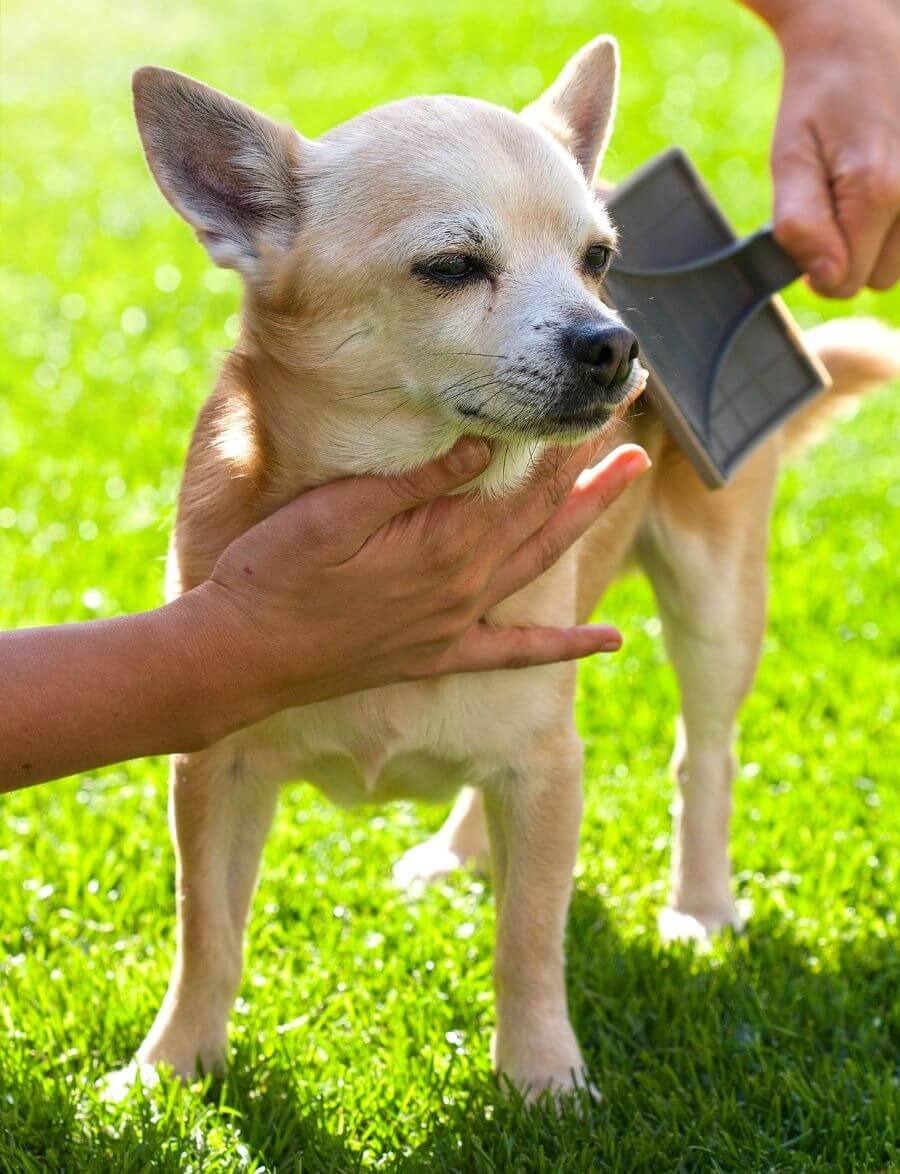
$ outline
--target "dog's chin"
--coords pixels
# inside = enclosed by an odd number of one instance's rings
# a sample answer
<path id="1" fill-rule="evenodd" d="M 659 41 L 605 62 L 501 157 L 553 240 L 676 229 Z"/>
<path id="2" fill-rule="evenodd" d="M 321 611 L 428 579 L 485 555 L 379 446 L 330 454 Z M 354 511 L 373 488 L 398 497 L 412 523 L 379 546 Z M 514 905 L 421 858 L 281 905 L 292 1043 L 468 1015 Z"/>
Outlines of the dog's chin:
<path id="1" fill-rule="evenodd" d="M 470 429 L 473 434 L 481 432 L 487 437 L 496 439 L 527 440 L 554 443 L 576 444 L 589 438 L 600 438 L 621 420 L 646 387 L 648 372 L 643 368 L 635 364 L 624 386 L 614 402 L 600 400 L 570 408 L 559 406 L 526 418 L 519 417 L 514 426 L 500 418 L 492 419 L 489 413 L 470 409 L 463 413 L 471 423 Z"/>
<path id="2" fill-rule="evenodd" d="M 537 421 L 530 435 L 543 441 L 567 443 L 577 443 L 590 437 L 598 437 L 610 429 L 621 414 L 617 405 L 595 405 L 589 408 L 584 408 L 567 412 L 555 412 L 542 420 Z"/>

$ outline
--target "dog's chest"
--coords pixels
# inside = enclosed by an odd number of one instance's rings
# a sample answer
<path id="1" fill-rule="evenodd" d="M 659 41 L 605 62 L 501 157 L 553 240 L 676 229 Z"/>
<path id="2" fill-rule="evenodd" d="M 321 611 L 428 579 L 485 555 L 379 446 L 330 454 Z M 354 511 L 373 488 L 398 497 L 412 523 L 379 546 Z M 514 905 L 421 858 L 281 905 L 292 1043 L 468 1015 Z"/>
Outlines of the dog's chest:
<path id="1" fill-rule="evenodd" d="M 277 781 L 306 780 L 317 786 L 332 801 L 343 806 L 405 798 L 439 802 L 449 799 L 461 784 L 482 786 L 499 776 L 526 771 L 531 746 L 557 725 L 564 712 L 568 665 L 512 672 L 442 678 L 436 681 L 396 685 L 284 712 L 239 735 L 235 743 L 251 775 Z"/>

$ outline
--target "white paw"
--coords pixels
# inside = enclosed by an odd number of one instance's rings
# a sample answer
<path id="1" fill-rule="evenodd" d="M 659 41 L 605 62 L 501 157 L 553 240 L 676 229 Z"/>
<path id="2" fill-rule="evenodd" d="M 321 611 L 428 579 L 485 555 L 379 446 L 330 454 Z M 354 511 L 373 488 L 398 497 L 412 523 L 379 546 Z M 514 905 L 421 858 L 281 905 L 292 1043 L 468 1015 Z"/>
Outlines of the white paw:
<path id="1" fill-rule="evenodd" d="M 155 1066 L 134 1062 L 121 1069 L 109 1073 L 96 1082 L 100 1100 L 108 1104 L 120 1104 L 126 1099 L 138 1083 L 145 1089 L 155 1088 L 159 1082 L 159 1074 Z"/>
<path id="2" fill-rule="evenodd" d="M 547 1094 L 552 1103 L 559 1109 L 565 1100 L 578 1094 L 586 1094 L 591 1100 L 598 1102 L 603 1098 L 599 1089 L 589 1078 L 584 1069 L 574 1069 L 567 1072 L 542 1072 L 514 1075 L 506 1073 L 498 1073 L 502 1085 L 507 1081 L 521 1094 L 526 1105 L 533 1105 Z"/>
<path id="3" fill-rule="evenodd" d="M 438 837 L 433 837 L 407 851 L 395 865 L 393 869 L 393 880 L 397 886 L 413 893 L 420 891 L 429 883 L 439 879 L 463 867 L 467 860 Z"/>
<path id="4" fill-rule="evenodd" d="M 517 1018 L 514 1031 L 495 1032 L 491 1046 L 492 1059 L 501 1087 L 507 1092 L 511 1085 L 523 1098 L 526 1104 L 533 1104 L 547 1092 L 556 1104 L 561 1104 L 564 1098 L 576 1093 L 586 1093 L 595 1100 L 600 1099 L 600 1092 L 590 1080 L 574 1032 L 566 1016 L 555 1016 L 528 1031 L 524 1025 L 528 1017 Z"/>
<path id="5" fill-rule="evenodd" d="M 743 930 L 752 912 L 752 905 L 750 901 L 742 900 L 716 911 L 699 914 L 683 912 L 668 906 L 661 910 L 658 917 L 658 930 L 663 942 L 695 942 L 702 945 L 709 945 L 714 937 L 729 928 L 737 932 Z"/>

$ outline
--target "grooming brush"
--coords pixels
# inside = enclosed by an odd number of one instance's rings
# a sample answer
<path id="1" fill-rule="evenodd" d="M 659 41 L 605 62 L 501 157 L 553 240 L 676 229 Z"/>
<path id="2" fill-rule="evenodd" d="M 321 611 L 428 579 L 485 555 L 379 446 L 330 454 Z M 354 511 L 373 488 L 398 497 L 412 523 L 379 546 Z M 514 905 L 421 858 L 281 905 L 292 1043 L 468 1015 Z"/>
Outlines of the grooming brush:
<path id="1" fill-rule="evenodd" d="M 620 230 L 621 251 L 605 279 L 605 287 L 621 317 L 640 341 L 643 365 L 649 370 L 648 392 L 675 438 L 710 489 L 723 486 L 742 460 L 776 427 L 829 385 L 826 371 L 805 346 L 795 322 L 777 294 L 802 273 L 774 238 L 770 226 L 739 240 L 687 156 L 679 149 L 671 149 L 651 160 L 612 192 L 606 202 Z"/>

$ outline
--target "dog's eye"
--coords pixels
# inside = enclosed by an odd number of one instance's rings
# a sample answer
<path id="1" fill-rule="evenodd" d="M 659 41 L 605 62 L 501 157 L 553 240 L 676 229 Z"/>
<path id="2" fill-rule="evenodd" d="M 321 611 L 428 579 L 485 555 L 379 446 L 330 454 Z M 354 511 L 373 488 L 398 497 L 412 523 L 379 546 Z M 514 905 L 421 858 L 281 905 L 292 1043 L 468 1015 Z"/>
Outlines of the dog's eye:
<path id="1" fill-rule="evenodd" d="M 477 260 L 464 254 L 448 254 L 430 260 L 415 267 L 415 272 L 428 279 L 445 284 L 453 284 L 460 283 L 483 272 L 482 268 Z"/>
<path id="2" fill-rule="evenodd" d="M 583 263 L 586 272 L 593 276 L 602 276 L 608 267 L 611 257 L 611 247 L 601 244 L 594 244 L 589 247 L 585 253 Z"/>

